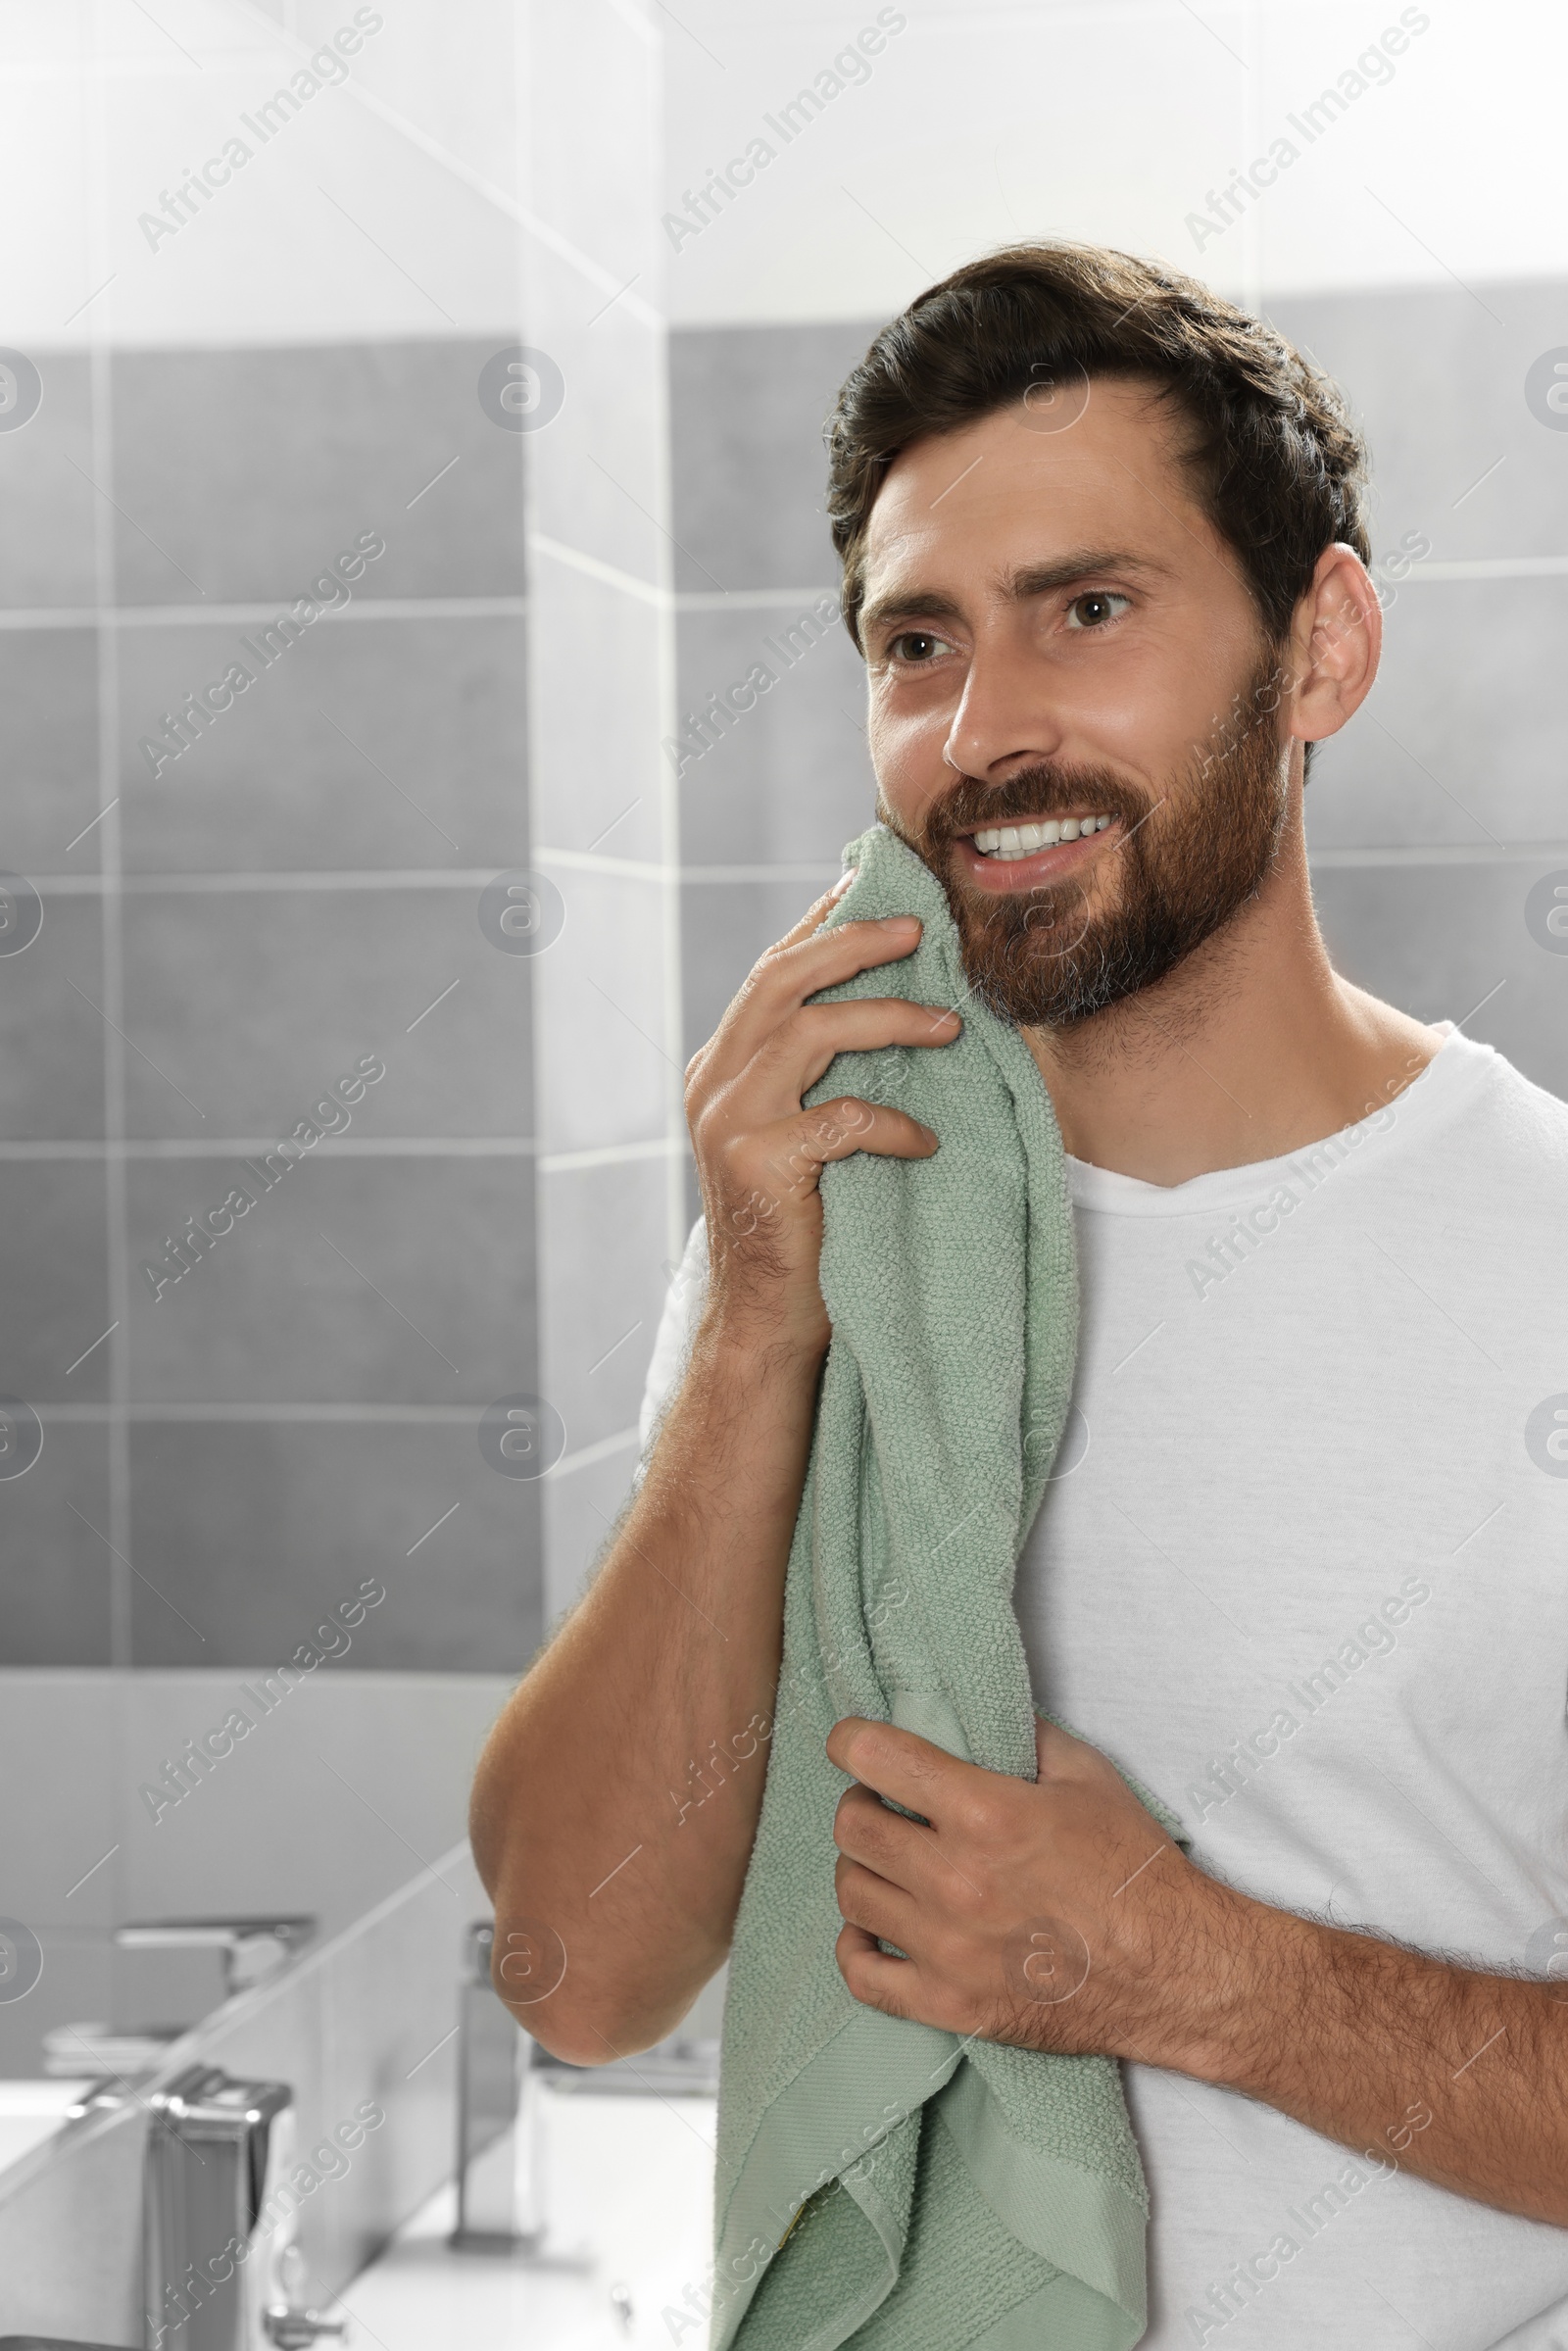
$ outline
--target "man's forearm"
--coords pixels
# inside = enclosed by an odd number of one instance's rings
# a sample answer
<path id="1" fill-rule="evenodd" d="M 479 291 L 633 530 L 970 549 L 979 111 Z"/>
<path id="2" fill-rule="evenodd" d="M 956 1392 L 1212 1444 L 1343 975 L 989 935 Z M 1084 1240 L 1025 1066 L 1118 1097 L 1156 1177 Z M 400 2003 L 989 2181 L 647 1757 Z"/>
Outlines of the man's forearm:
<path id="1" fill-rule="evenodd" d="M 817 1364 L 794 1348 L 737 1340 L 711 1319 L 699 1330 L 688 1376 L 672 1405 L 641 1490 L 584 1599 L 526 1677 L 493 1735 L 475 1788 L 472 1841 L 481 1872 L 497 1905 L 497 1984 L 532 2032 L 557 2052 L 589 2063 L 645 2046 L 672 2028 L 726 1951 L 760 1811 L 779 1665 L 783 1581 L 808 1446 Z M 507 1934 L 518 1935 L 514 1973 L 506 1975 Z"/>
<path id="2" fill-rule="evenodd" d="M 1215 1908 L 1206 1949 L 1150 2061 L 1253 2097 L 1359 2152 L 1378 2155 L 1455 2192 L 1558 2226 L 1568 2226 L 1568 2003 L 1553 1985 L 1448 1964 L 1417 1950 L 1309 1921 L 1214 1885 Z"/>

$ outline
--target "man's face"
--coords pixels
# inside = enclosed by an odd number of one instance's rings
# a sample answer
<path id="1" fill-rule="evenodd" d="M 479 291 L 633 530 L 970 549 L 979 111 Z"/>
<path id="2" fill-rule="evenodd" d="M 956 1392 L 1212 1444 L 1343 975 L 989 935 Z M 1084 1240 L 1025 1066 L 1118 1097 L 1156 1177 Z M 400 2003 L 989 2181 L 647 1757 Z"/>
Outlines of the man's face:
<path id="1" fill-rule="evenodd" d="M 1098 380 L 1065 406 L 1065 428 L 1020 402 L 961 431 L 916 443 L 900 455 L 876 499 L 867 535 L 861 632 L 869 672 L 870 741 L 883 817 L 935 870 L 951 899 L 970 981 L 1000 1013 L 1024 1025 L 1071 1027 L 1161 977 L 1233 916 L 1268 874 L 1288 808 L 1288 763 L 1278 714 L 1286 688 L 1237 559 L 1204 515 L 1176 458 L 1175 422 L 1146 384 Z"/>

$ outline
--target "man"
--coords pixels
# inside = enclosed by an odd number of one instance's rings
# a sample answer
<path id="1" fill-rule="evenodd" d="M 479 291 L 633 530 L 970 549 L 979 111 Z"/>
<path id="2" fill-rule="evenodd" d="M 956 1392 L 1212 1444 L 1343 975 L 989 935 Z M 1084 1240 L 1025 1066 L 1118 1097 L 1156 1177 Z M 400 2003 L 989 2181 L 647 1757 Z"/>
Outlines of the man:
<path id="1" fill-rule="evenodd" d="M 878 811 L 944 882 L 974 992 L 1022 1028 L 1069 1151 L 1084 1308 L 1074 1412 L 1014 1588 L 1037 1701 L 1083 1735 L 1042 1726 L 1037 1785 L 986 1774 L 885 1725 L 837 1725 L 840 1970 L 859 2000 L 957 2032 L 1119 2057 L 1151 2188 L 1151 2351 L 1229 2339 L 1233 2326 L 1276 2351 L 1343 2344 L 1537 2351 L 1567 2336 L 1568 2152 L 1568 1494 L 1538 1423 L 1565 1377 L 1568 1111 L 1449 1024 L 1426 1028 L 1335 974 L 1313 918 L 1301 818 L 1308 750 L 1350 721 L 1374 684 L 1381 632 L 1363 514 L 1364 456 L 1336 390 L 1272 333 L 1189 281 L 1103 251 L 1040 246 L 963 269 L 883 331 L 842 392 L 830 431 L 830 501 L 850 629 L 865 659 Z M 839 1052 L 943 1048 L 962 1014 L 890 999 L 813 1004 L 817 991 L 910 952 L 913 922 L 819 929 L 826 900 L 758 964 L 689 1073 L 689 1116 L 706 1209 L 661 1333 L 649 1407 L 663 1418 L 638 1492 L 590 1591 L 527 1676 L 496 1731 L 475 1790 L 475 1846 L 500 1918 L 544 1922 L 565 1968 L 557 1984 L 499 1984 L 549 2048 L 593 2064 L 667 2033 L 724 1956 L 758 1819 L 779 1658 L 782 1582 L 829 1328 L 817 1286 L 819 1163 L 860 1150 L 920 1158 L 941 1142 L 886 1103 L 801 1105 Z M 1089 1969 L 1024 2020 L 1000 1994 L 1007 1936 L 1046 1916 Z M 1130 1793 L 1114 1762 L 1182 1813 L 1190 1860 Z"/>

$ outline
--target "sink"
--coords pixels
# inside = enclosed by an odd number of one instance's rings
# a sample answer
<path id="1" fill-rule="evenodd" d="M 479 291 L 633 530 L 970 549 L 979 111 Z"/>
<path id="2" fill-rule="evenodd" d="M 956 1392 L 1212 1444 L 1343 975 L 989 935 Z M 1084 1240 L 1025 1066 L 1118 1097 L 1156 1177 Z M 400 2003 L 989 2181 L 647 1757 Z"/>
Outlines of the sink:
<path id="1" fill-rule="evenodd" d="M 63 2126 L 70 2108 L 88 2087 L 87 2079 L 0 2079 L 0 2173 L 26 2154 Z"/>
<path id="2" fill-rule="evenodd" d="M 350 2320 L 360 2341 L 390 2351 L 491 2351 L 506 2342 L 534 2351 L 671 2351 L 671 2343 L 696 2351 L 708 2340 L 705 2285 L 710 2263 L 715 2105 L 711 2097 L 607 2094 L 587 2098 L 540 2084 L 539 2143 L 547 2227 L 543 2246 L 535 2256 L 452 2251 L 446 2241 L 456 2216 L 455 2188 L 445 2187 L 408 2223 L 378 2258 L 345 2289 L 330 2314 Z"/>

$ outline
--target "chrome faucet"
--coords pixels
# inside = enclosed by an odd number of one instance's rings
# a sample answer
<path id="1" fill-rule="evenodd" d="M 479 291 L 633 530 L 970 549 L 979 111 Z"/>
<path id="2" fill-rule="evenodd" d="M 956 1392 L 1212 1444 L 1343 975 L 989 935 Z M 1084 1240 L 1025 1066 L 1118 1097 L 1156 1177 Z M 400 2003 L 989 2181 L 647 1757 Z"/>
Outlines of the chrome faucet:
<path id="1" fill-rule="evenodd" d="M 303 2265 L 294 2236 L 293 2202 L 280 2195 L 295 2154 L 292 2090 L 283 2082 L 234 2080 L 216 2067 L 197 2064 L 150 2097 L 145 2198 L 144 2341 L 148 2351 L 303 2351 L 321 2334 L 344 2334 L 344 2325 L 323 2320 L 300 2301 Z"/>
<path id="2" fill-rule="evenodd" d="M 491 1976 L 494 1925 L 488 1920 L 470 1924 L 463 1939 L 463 1970 L 459 1997 L 458 2075 L 457 2224 L 450 2240 L 455 2250 L 527 2252 L 538 2247 L 545 2229 L 540 2205 L 539 2119 L 532 2043 L 494 1991 Z"/>

